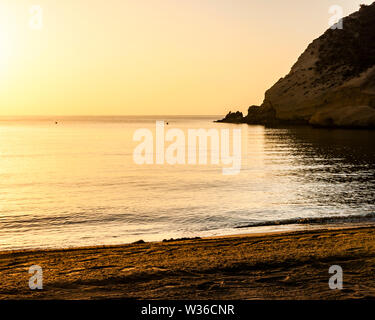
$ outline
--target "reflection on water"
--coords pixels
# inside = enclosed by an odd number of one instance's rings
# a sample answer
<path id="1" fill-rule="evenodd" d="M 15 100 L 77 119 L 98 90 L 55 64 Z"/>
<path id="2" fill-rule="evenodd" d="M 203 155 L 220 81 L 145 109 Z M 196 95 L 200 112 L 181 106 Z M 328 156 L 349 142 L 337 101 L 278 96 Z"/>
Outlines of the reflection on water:
<path id="1" fill-rule="evenodd" d="M 356 207 L 357 206 L 366 204 L 370 205 L 374 203 L 374 192 L 375 146 L 374 142 L 375 132 L 369 131 L 313 129 L 307 127 L 279 129 L 266 129 L 267 143 L 266 152 L 272 150 L 276 152 L 277 157 L 270 162 L 279 162 L 289 163 L 289 168 L 284 166 L 288 173 L 300 180 L 309 191 L 305 196 L 309 196 L 313 202 L 325 206 L 330 204 Z"/>
<path id="2" fill-rule="evenodd" d="M 230 234 L 257 231 L 262 225 L 275 229 L 292 224 L 362 221 L 375 220 L 375 145 L 375 131 L 313 129 L 308 127 L 266 128 L 259 126 L 247 126 L 246 151 L 241 172 L 238 176 L 224 176 L 219 166 L 136 166 L 131 158 L 135 144 L 131 138 L 137 128 L 155 128 L 155 117 L 108 117 L 104 118 L 60 118 L 57 126 L 54 119 L 0 119 L 0 249 L 71 246 L 121 243 L 139 240 L 159 240 L 172 237 Z M 167 117 L 171 128 L 234 128 L 236 125 L 211 123 L 215 117 Z M 253 226 L 259 227 L 244 229 L 238 227 Z"/>

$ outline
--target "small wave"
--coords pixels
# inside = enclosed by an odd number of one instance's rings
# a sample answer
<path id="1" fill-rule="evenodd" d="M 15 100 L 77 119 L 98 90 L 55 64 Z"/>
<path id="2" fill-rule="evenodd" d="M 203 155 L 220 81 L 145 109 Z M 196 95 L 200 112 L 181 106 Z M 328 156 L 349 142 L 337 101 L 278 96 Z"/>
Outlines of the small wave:
<path id="1" fill-rule="evenodd" d="M 306 218 L 297 218 L 268 221 L 252 222 L 245 225 L 236 226 L 235 228 L 245 228 L 254 227 L 273 226 L 283 225 L 298 224 L 320 224 L 343 223 L 349 223 L 368 222 L 375 221 L 375 213 L 367 213 L 369 214 L 359 215 L 337 216 L 322 217 Z"/>

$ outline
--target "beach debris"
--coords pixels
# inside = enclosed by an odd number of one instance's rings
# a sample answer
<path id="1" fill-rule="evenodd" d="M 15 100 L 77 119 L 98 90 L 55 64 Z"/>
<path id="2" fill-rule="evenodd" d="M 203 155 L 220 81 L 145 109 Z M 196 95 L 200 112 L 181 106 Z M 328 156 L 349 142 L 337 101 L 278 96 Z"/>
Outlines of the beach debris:
<path id="1" fill-rule="evenodd" d="M 135 242 L 132 243 L 134 244 L 144 244 L 145 242 L 145 241 L 141 239 L 142 240 L 139 240 Z"/>

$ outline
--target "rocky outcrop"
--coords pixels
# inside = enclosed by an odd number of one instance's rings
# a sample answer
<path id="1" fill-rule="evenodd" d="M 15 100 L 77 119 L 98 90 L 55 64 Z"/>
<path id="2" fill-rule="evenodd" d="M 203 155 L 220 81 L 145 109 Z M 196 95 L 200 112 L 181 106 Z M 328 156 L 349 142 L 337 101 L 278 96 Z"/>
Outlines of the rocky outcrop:
<path id="1" fill-rule="evenodd" d="M 243 113 L 238 111 L 233 113 L 230 111 L 225 117 L 224 119 L 216 121 L 218 122 L 222 122 L 237 123 L 244 123 L 244 120 Z"/>
<path id="2" fill-rule="evenodd" d="M 252 124 L 303 123 L 319 126 L 375 128 L 375 3 L 369 6 L 362 6 L 359 11 L 345 18 L 343 22 L 343 29 L 329 29 L 320 37 L 311 43 L 292 68 L 289 74 L 280 80 L 266 92 L 264 101 L 260 107 L 251 106 L 247 115 L 241 121 L 237 117 L 235 121 Z M 223 122 L 231 122 L 229 117 L 228 119 Z"/>

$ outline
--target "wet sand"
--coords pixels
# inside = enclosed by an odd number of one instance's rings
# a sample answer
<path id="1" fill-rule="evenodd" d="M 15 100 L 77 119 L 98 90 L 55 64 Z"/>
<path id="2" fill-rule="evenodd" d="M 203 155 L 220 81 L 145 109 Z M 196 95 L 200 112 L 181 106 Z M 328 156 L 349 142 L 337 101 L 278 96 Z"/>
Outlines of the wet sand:
<path id="1" fill-rule="evenodd" d="M 0 299 L 116 299 L 120 298 L 155 299 L 368 299 L 375 298 L 375 227 L 306 231 L 185 240 L 161 242 L 130 244 L 118 246 L 79 248 L 62 250 L 10 251 L 0 252 Z M 29 279 L 28 268 L 32 265 L 38 265 L 43 268 L 44 290 L 30 291 L 28 284 Z M 329 275 L 328 270 L 331 265 L 340 265 L 344 272 L 344 290 L 331 290 L 328 285 Z"/>

